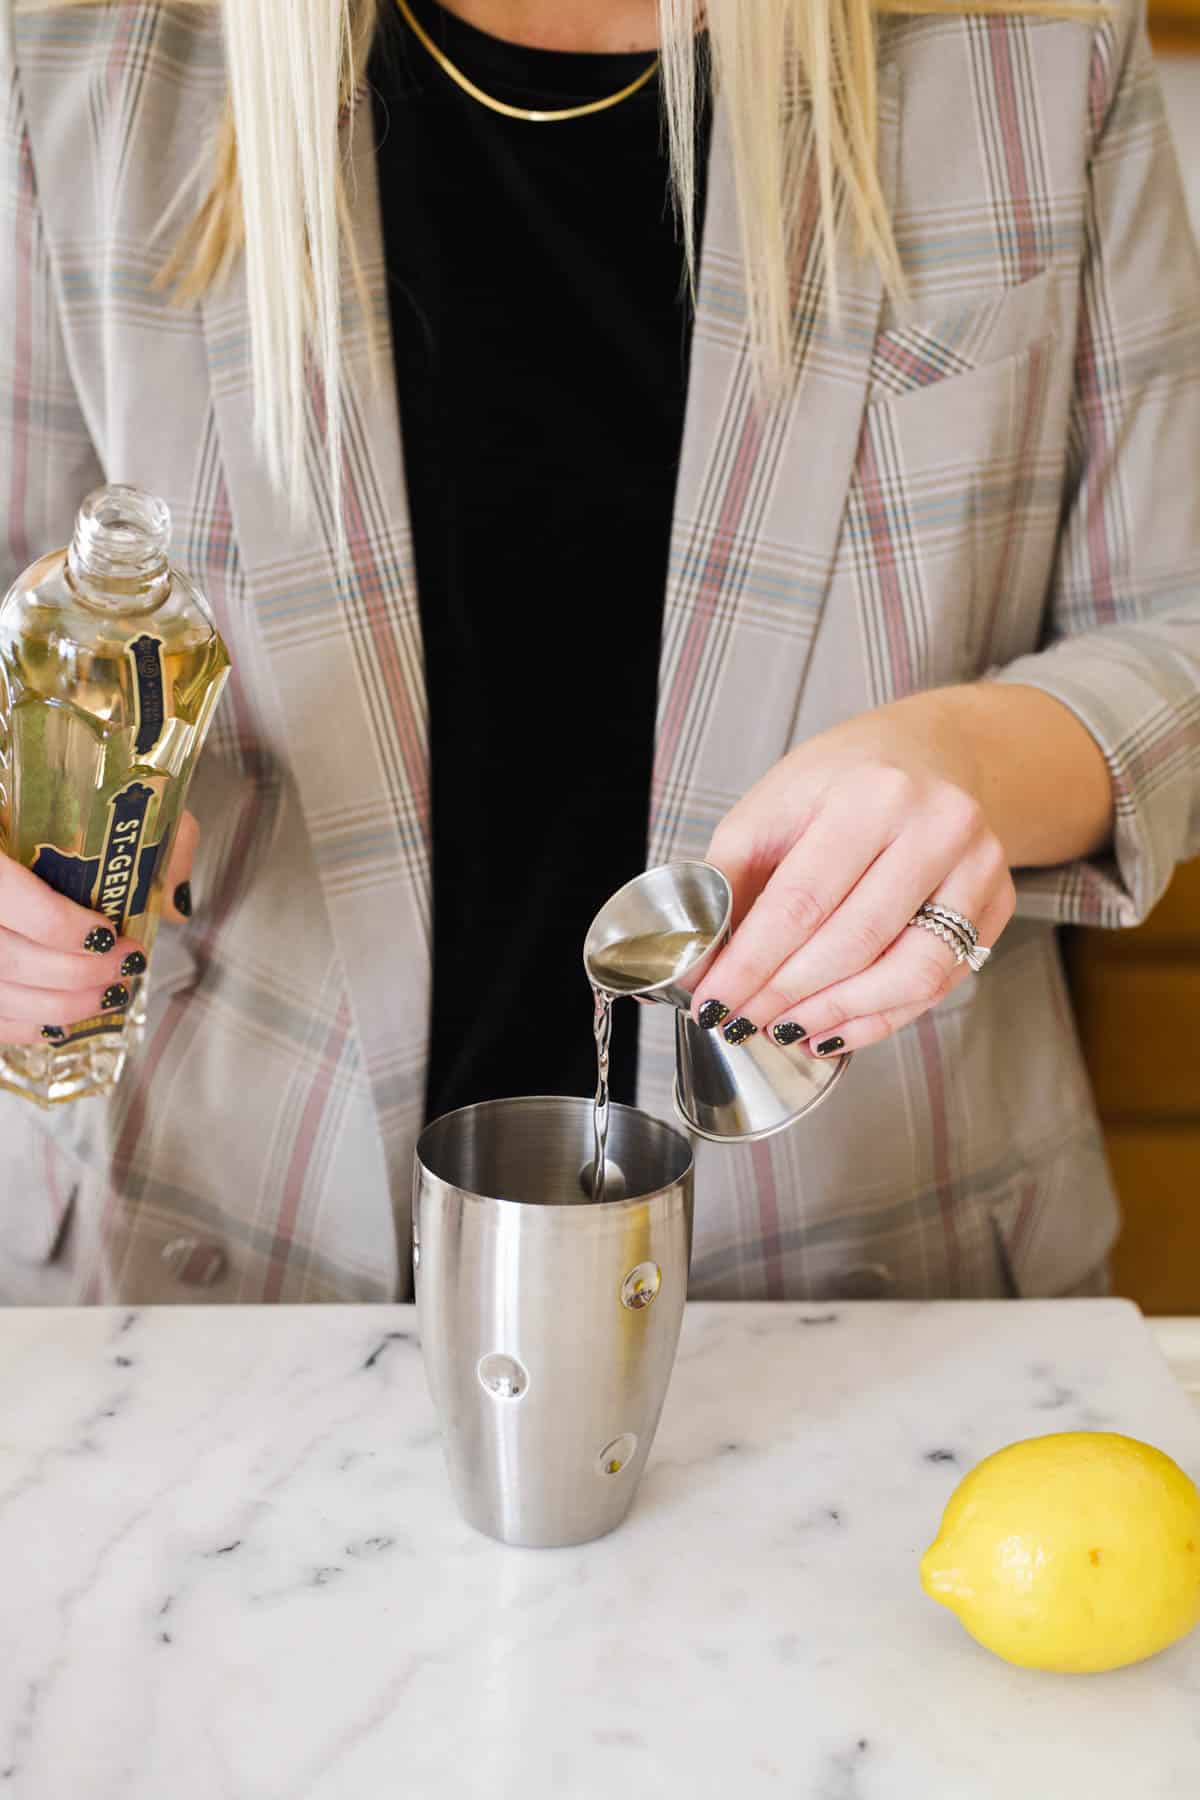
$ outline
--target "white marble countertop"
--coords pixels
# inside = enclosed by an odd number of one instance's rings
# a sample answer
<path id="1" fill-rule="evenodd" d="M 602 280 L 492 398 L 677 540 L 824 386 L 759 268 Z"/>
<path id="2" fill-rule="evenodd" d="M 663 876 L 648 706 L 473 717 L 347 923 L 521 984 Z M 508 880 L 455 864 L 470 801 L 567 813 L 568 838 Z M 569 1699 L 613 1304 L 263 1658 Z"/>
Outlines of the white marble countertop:
<path id="1" fill-rule="evenodd" d="M 608 1800 L 624 1792 L 673 1800 L 1053 1800 L 1194 1800 L 1200 1789 L 1200 1633 L 1148 1664 L 1107 1676 L 1066 1679 L 1015 1670 L 987 1655 L 920 1592 L 916 1564 L 961 1473 L 1000 1444 L 1053 1429 L 1114 1428 L 1150 1439 L 1200 1475 L 1200 1423 L 1135 1310 L 1120 1301 L 692 1307 L 654 1456 L 630 1521 L 606 1541 L 560 1552 L 508 1550 L 472 1533 L 453 1512 L 408 1308 L 254 1308 L 0 1313 L 0 1794 L 31 1800 Z"/>
<path id="2" fill-rule="evenodd" d="M 1200 1317 L 1163 1317 L 1146 1320 L 1151 1332 L 1176 1379 L 1200 1408 Z"/>

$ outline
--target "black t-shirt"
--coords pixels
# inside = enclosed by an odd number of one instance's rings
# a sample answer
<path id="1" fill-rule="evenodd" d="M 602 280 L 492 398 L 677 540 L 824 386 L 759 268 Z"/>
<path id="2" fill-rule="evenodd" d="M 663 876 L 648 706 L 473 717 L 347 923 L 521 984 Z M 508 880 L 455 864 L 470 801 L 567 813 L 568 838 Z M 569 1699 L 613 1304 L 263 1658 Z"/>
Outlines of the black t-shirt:
<path id="1" fill-rule="evenodd" d="M 433 1009 L 427 1114 L 514 1093 L 590 1093 L 596 1079 L 581 942 L 598 905 L 645 865 L 660 633 L 690 347 L 682 247 L 669 192 L 657 77 L 634 96 L 590 118 L 543 124 L 507 120 L 460 91 L 416 40 L 388 0 L 371 65 L 392 334 L 423 633 L 431 736 L 434 921 Z M 428 0 L 413 11 L 458 67 L 493 98 L 553 110 L 619 90 L 647 66 L 651 56 L 566 53 L 524 48 L 480 32 Z M 637 1034 L 632 1020 L 613 1034 L 612 1091 L 633 1100 Z M 710 122 L 705 108 L 696 160 L 703 179 Z"/>

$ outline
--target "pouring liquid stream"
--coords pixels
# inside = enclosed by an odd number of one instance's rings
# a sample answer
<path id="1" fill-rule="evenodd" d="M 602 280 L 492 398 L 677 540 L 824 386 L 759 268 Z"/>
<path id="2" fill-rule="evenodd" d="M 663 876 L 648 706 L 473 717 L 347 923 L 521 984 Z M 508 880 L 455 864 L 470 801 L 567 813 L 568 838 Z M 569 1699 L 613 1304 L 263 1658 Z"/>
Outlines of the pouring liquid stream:
<path id="1" fill-rule="evenodd" d="M 593 1113 L 593 1158 L 592 1200 L 602 1203 L 605 1198 L 607 1141 L 609 1117 L 609 1067 L 613 1001 L 623 995 L 636 994 L 676 979 L 700 958 L 713 940 L 709 933 L 683 930 L 647 934 L 619 940 L 592 956 L 593 1030 L 597 1056 L 597 1081 Z"/>
<path id="2" fill-rule="evenodd" d="M 594 984 L 592 990 L 594 1000 L 593 1027 L 597 1060 L 597 1082 L 593 1110 L 593 1160 L 592 1199 L 597 1202 L 604 1202 L 606 1183 L 606 1153 L 609 1119 L 609 1051 L 612 1023 L 612 996 Z"/>

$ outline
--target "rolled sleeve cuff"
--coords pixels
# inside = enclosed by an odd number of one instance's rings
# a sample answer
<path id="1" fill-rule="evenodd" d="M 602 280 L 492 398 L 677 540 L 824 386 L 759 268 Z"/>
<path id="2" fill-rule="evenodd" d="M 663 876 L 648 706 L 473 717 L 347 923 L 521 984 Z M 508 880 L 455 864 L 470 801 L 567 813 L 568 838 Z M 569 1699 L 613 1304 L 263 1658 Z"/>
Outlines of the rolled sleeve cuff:
<path id="1" fill-rule="evenodd" d="M 991 671 L 987 679 L 1036 687 L 1068 708 L 1097 742 L 1108 765 L 1114 794 L 1114 830 L 1111 845 L 1097 856 L 1051 867 L 1014 871 L 1020 916 L 1058 923 L 1118 928 L 1141 924 L 1163 894 L 1178 863 L 1200 851 L 1200 689 L 1195 655 L 1195 619 L 1180 619 L 1178 636 L 1166 620 L 1147 626 L 1112 627 L 1070 639 Z"/>

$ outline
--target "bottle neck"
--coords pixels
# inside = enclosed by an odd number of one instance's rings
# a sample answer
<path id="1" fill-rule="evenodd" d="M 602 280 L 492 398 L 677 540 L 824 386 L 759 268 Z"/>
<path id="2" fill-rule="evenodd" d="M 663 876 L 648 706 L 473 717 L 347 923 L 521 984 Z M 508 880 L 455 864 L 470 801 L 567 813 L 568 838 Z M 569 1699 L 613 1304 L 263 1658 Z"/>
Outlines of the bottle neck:
<path id="1" fill-rule="evenodd" d="M 171 586 L 168 552 L 171 514 L 163 501 L 139 488 L 114 484 L 90 494 L 79 510 L 67 559 L 67 574 L 73 589 L 86 604 L 110 613 L 127 613 L 149 610 L 159 604 Z"/>

